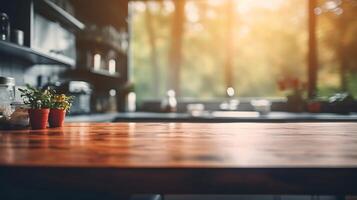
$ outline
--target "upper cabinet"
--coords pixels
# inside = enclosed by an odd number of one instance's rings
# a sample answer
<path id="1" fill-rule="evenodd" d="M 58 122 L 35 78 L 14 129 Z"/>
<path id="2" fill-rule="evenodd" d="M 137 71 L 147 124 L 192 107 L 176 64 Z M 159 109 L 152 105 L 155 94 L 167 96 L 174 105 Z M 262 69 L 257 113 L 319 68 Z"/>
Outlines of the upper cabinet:
<path id="1" fill-rule="evenodd" d="M 23 46 L 7 41 L 0 41 L 0 53 L 9 55 L 21 59 L 26 60 L 33 64 L 52 64 L 68 66 L 72 67 L 76 65 L 76 32 L 82 30 L 86 27 L 71 14 L 53 2 L 46 0 L 8 0 L 8 3 L 4 4 L 4 7 L 0 8 L 0 12 L 6 13 L 9 17 L 10 25 L 12 34 L 16 34 L 14 30 L 22 30 L 24 37 L 24 42 Z"/>
<path id="2" fill-rule="evenodd" d="M 74 31 L 79 31 L 84 29 L 85 25 L 70 13 L 59 6 L 53 2 L 48 0 L 36 0 L 35 3 L 35 8 L 37 12 L 51 19 L 55 19 L 58 23 L 59 22 L 68 28 L 68 29 L 72 29 Z M 67 2 L 66 6 L 68 9 L 73 11 L 73 7 L 68 2 L 70 1 L 65 1 L 63 2 Z"/>

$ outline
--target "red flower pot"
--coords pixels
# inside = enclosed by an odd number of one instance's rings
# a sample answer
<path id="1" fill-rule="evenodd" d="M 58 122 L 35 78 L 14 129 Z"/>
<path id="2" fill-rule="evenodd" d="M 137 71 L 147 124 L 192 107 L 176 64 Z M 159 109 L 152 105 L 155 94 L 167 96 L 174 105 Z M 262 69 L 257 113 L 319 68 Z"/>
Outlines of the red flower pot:
<path id="1" fill-rule="evenodd" d="M 50 110 L 51 109 L 29 109 L 28 111 L 29 115 L 30 123 L 32 129 L 43 129 L 47 128 L 48 118 Z"/>
<path id="2" fill-rule="evenodd" d="M 62 109 L 52 109 L 50 110 L 49 119 L 49 123 L 50 127 L 61 127 L 63 126 L 66 113 L 66 110 Z"/>

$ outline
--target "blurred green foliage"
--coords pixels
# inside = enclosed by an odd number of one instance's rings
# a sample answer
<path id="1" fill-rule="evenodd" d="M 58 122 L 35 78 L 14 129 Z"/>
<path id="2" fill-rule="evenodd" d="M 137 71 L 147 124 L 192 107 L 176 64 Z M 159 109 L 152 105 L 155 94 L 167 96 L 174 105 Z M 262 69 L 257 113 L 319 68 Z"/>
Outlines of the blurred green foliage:
<path id="1" fill-rule="evenodd" d="M 318 86 L 319 96 L 329 96 L 336 92 L 347 91 L 351 93 L 355 96 L 357 96 L 357 75 L 356 77 L 357 68 L 357 0 L 344 0 L 335 8 L 330 4 L 331 9 L 319 14 L 317 18 L 318 21 L 317 34 L 319 41 L 319 47 L 318 51 L 319 63 Z M 327 5 L 325 0 L 318 0 L 320 7 Z"/>
<path id="2" fill-rule="evenodd" d="M 227 17 L 225 4 L 231 0 L 186 0 L 186 17 L 184 30 L 182 51 L 183 57 L 181 75 L 181 96 L 196 99 L 213 99 L 225 96 L 225 88 L 224 65 L 226 60 L 227 39 L 232 40 L 234 48 L 233 68 L 234 86 L 237 95 L 243 97 L 283 97 L 284 93 L 278 90 L 277 83 L 278 79 L 288 76 L 297 77 L 302 81 L 306 81 L 307 77 L 307 17 L 307 1 L 299 0 L 233 0 L 235 5 L 234 32 L 234 38 L 227 38 Z M 168 54 L 170 47 L 170 41 L 176 39 L 171 37 L 172 16 L 175 9 L 171 0 L 163 1 L 136 1 L 130 3 L 131 23 L 131 63 L 132 71 L 131 78 L 135 84 L 136 93 L 139 101 L 150 99 L 161 99 L 168 89 L 167 73 L 170 68 L 168 60 Z M 353 72 L 357 70 L 357 33 L 357 11 L 355 5 L 351 3 L 344 3 L 344 12 L 340 15 L 328 12 L 318 15 L 318 32 L 317 30 L 319 55 L 318 94 L 322 96 L 331 94 L 341 89 L 340 61 L 339 50 L 343 46 L 348 65 L 346 80 L 350 91 L 355 93 L 357 86 L 356 76 Z M 152 58 L 152 46 L 149 42 L 149 34 L 154 35 L 157 60 L 159 73 L 153 73 Z M 348 26 L 344 32 L 335 30 L 342 26 Z M 149 19 L 153 32 L 149 32 L 147 24 Z M 147 10 L 152 15 L 148 20 Z M 155 79 L 160 80 L 158 85 L 155 85 Z M 159 93 L 155 94 L 154 89 L 158 89 Z M 324 0 L 320 0 L 319 5 L 323 4 Z"/>

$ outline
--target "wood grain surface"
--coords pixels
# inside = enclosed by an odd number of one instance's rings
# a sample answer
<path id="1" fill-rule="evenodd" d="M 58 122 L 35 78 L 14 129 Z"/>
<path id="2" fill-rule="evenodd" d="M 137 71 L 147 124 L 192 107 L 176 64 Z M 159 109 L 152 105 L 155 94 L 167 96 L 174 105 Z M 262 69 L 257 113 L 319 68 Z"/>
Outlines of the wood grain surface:
<path id="1" fill-rule="evenodd" d="M 206 123 L 202 124 L 176 123 L 149 124 L 141 123 L 73 123 L 61 128 L 36 131 L 32 130 L 16 131 L 0 131 L 0 165 L 19 166 L 45 166 L 134 167 L 196 167 L 200 168 L 205 167 L 292 167 L 357 167 L 357 123 L 273 123 L 269 124 L 259 123 L 234 123 L 222 124 Z"/>
<path id="2" fill-rule="evenodd" d="M 337 194 L 357 194 L 357 123 L 351 123 L 201 123 L 68 123 L 65 127 L 45 130 L 0 131 L 0 187 L 17 186 L 49 189 L 53 186 L 69 189 L 78 188 L 104 191 L 108 190 L 117 192 L 146 193 L 152 192 L 163 193 L 218 193 L 271 194 L 275 193 L 294 194 L 306 193 Z"/>

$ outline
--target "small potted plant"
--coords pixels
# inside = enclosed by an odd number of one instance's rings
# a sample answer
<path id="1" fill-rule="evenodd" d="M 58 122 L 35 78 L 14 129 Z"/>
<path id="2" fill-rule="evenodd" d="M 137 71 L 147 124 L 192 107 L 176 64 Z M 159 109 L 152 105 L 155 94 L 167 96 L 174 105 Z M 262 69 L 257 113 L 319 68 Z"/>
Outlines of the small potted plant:
<path id="1" fill-rule="evenodd" d="M 50 127 L 61 127 L 63 126 L 66 113 L 70 108 L 72 104 L 73 98 L 72 96 L 67 96 L 64 94 L 53 94 L 51 98 L 51 102 L 49 118 L 49 123 Z"/>
<path id="2" fill-rule="evenodd" d="M 51 97 L 52 95 L 50 91 L 46 89 L 43 90 L 32 87 L 30 85 L 26 85 L 25 89 L 18 88 L 21 93 L 21 97 L 23 98 L 24 104 L 28 105 L 29 107 L 28 111 L 29 115 L 30 123 L 32 129 L 45 129 L 47 126 L 49 113 L 50 109 Z"/>

